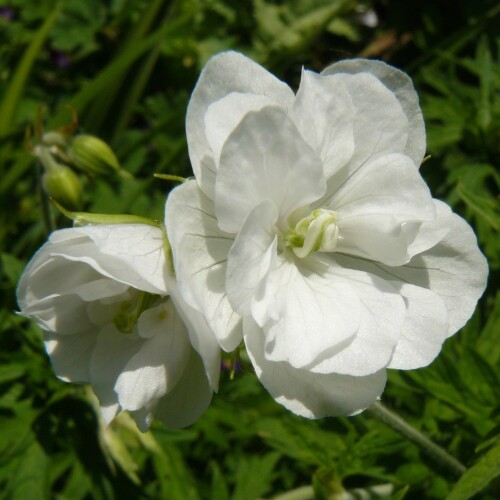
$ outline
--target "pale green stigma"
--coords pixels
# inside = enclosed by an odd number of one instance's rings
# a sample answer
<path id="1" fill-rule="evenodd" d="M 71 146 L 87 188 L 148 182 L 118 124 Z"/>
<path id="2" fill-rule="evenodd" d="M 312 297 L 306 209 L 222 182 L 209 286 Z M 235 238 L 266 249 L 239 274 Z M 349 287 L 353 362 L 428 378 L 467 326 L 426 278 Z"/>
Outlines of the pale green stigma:
<path id="1" fill-rule="evenodd" d="M 120 307 L 120 311 L 113 319 L 113 323 L 115 326 L 121 333 L 128 334 L 132 333 L 141 313 L 152 307 L 159 297 L 160 296 L 148 292 L 140 291 L 137 295 L 137 299 L 134 301 L 128 300 L 121 303 Z"/>
<path id="2" fill-rule="evenodd" d="M 305 217 L 298 222 L 293 230 L 287 235 L 285 240 L 288 247 L 291 247 L 296 256 L 300 258 L 304 258 L 316 251 L 325 252 L 333 252 L 336 248 L 339 235 L 339 230 L 337 224 L 337 215 L 334 211 L 323 209 L 315 209 L 309 216 Z"/>

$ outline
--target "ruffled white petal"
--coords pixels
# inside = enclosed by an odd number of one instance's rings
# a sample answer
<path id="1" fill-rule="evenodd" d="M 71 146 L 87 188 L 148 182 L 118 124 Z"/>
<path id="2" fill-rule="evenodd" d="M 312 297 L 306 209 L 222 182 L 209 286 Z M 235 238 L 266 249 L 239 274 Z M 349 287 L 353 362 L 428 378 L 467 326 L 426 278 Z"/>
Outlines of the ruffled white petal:
<path id="1" fill-rule="evenodd" d="M 137 353 L 130 357 L 117 379 L 114 389 L 118 396 L 119 403 L 124 410 L 138 410 L 153 401 L 162 397 L 175 387 L 183 373 L 191 350 L 186 328 L 174 308 L 172 303 L 168 302 L 162 316 L 155 319 L 157 331 L 155 335 L 144 341 Z M 138 328 L 144 326 L 139 323 Z M 149 321 L 148 317 L 145 321 Z"/>
<path id="2" fill-rule="evenodd" d="M 159 400 L 158 405 L 155 410 L 155 417 L 164 422 L 168 427 L 175 428 L 182 428 L 190 425 L 200 418 L 209 406 L 213 394 L 213 390 L 209 383 L 205 373 L 205 368 L 198 354 L 191 349 L 189 358 L 181 378 L 173 389 L 164 397 Z"/>
<path id="3" fill-rule="evenodd" d="M 226 295 L 225 286 L 228 253 L 234 238 L 220 230 L 217 225 L 213 204 L 199 189 L 195 181 L 188 181 L 171 192 L 167 201 L 165 222 L 168 236 L 172 249 L 176 277 L 181 295 L 188 305 L 203 314 L 209 326 L 213 331 L 222 348 L 228 351 L 234 350 L 242 339 L 240 316 L 233 310 Z"/>
<path id="4" fill-rule="evenodd" d="M 211 148 L 216 169 L 218 170 L 221 151 L 223 146 L 230 134 L 248 112 L 253 111 L 258 111 L 264 107 L 275 104 L 273 100 L 263 95 L 247 94 L 243 94 L 234 92 L 213 103 L 209 106 L 204 117 L 205 127 L 205 131 L 210 148 Z"/>
<path id="5" fill-rule="evenodd" d="M 403 266 L 391 267 L 382 264 L 340 255 L 336 256 L 337 262 L 344 267 L 348 267 L 365 270 L 389 281 L 398 281 L 411 284 L 432 291 L 441 299 L 448 313 L 448 327 L 447 336 L 451 336 L 466 323 L 472 314 L 478 301 L 485 289 L 488 271 L 486 260 L 478 248 L 475 234 L 469 225 L 459 216 L 453 214 L 448 222 L 449 226 L 449 231 L 440 242 L 433 247 L 413 257 L 409 263 Z M 440 324 L 439 317 L 434 319 L 436 324 Z M 413 299 L 409 296 L 404 299 L 409 302 Z M 440 333 L 436 330 L 436 335 L 440 337 Z"/>
<path id="6" fill-rule="evenodd" d="M 303 71 L 300 86 L 291 114 L 294 121 L 303 137 L 317 154 L 323 162 L 325 178 L 328 178 L 335 172 L 346 164 L 354 152 L 353 119 L 355 112 L 350 94 L 344 85 L 344 80 L 335 76 L 327 77 L 321 76 L 309 71 Z"/>
<path id="7" fill-rule="evenodd" d="M 262 300 L 268 308 L 268 316 L 273 315 L 277 318 L 265 324 L 266 339 L 265 350 L 267 359 L 274 361 L 285 361 L 297 368 L 309 367 L 325 357 L 330 356 L 343 349 L 352 341 L 358 330 L 361 305 L 358 298 L 349 285 L 325 278 L 322 274 L 296 263 L 293 258 L 279 256 L 276 268 L 267 276 L 265 293 Z"/>
<path id="8" fill-rule="evenodd" d="M 305 369 L 293 368 L 289 363 L 269 361 L 266 356 L 264 349 L 265 339 L 262 331 L 250 317 L 245 317 L 244 321 L 245 341 L 247 350 L 259 379 L 264 386 L 275 400 L 289 410 L 298 415 L 309 418 L 321 418 L 327 416 L 351 415 L 359 412 L 373 404 L 381 395 L 385 386 L 386 378 L 385 369 L 366 377 L 353 377 L 348 375 L 328 374 L 318 374 Z"/>
<path id="9" fill-rule="evenodd" d="M 344 219 L 350 216 L 361 216 L 367 214 L 388 214 L 401 222 L 414 221 L 435 220 L 435 209 L 429 189 L 420 175 L 413 167 L 408 157 L 400 154 L 390 154 L 370 161 L 365 164 L 338 186 L 331 198 L 328 207 L 339 212 Z"/>
<path id="10" fill-rule="evenodd" d="M 479 299 L 485 290 L 488 272 L 487 261 L 478 248 L 476 236 L 468 223 L 458 215 L 453 214 L 449 221 L 450 230 L 442 240 L 432 248 L 414 257 L 407 265 L 400 268 L 393 274 L 408 282 L 428 288 L 439 295 L 442 299 L 448 311 L 448 336 L 452 335 L 465 324 L 472 314 Z"/>
<path id="11" fill-rule="evenodd" d="M 60 335 L 74 335 L 83 334 L 89 331 L 95 330 L 95 326 L 91 322 L 88 315 L 87 304 L 80 299 L 75 295 L 64 295 L 60 296 L 55 294 L 46 298 L 31 302 L 22 309 L 21 315 L 31 319 L 44 330 L 49 330 L 57 333 Z"/>
<path id="12" fill-rule="evenodd" d="M 249 214 L 229 251 L 226 280 L 226 287 L 229 299 L 234 309 L 241 314 L 250 314 L 254 297 L 261 282 L 274 266 L 277 253 L 277 240 L 274 225 L 278 216 L 277 209 L 271 201 L 267 200 L 260 204 Z"/>
<path id="13" fill-rule="evenodd" d="M 338 224 L 340 237 L 338 243 L 338 251 L 379 261 L 389 265 L 400 265 L 408 262 L 411 256 L 407 250 L 414 237 L 404 230 L 402 224 L 412 221 L 433 221 L 437 213 L 428 188 L 409 158 L 400 154 L 391 154 L 368 162 L 351 175 L 332 195 L 327 206 L 338 213 Z"/>
<path id="14" fill-rule="evenodd" d="M 405 319 L 402 329 L 402 335 L 395 349 L 388 368 L 405 369 L 414 369 L 429 365 L 439 353 L 448 332 L 448 316 L 446 308 L 441 298 L 432 291 L 406 283 L 398 282 L 391 282 L 405 300 L 407 307 Z"/>
<path id="15" fill-rule="evenodd" d="M 137 353 L 143 344 L 143 340 L 119 333 L 113 325 L 107 325 L 100 332 L 88 366 L 90 367 L 90 381 L 93 390 L 99 400 L 101 406 L 111 408 L 118 404 L 118 397 L 114 389 L 115 383 L 123 368 L 129 359 Z"/>
<path id="16" fill-rule="evenodd" d="M 442 240 L 450 230 L 453 214 L 448 205 L 436 199 L 433 199 L 436 214 L 436 218 L 431 221 L 426 221 L 419 223 L 417 228 L 412 227 L 412 223 L 405 224 L 402 229 L 409 235 L 411 231 L 415 235 L 410 238 L 412 240 L 408 248 L 408 254 L 414 256 L 427 250 L 433 247 Z"/>
<path id="17" fill-rule="evenodd" d="M 342 349 L 331 353 L 326 350 L 321 359 L 309 368 L 315 373 L 329 373 L 333 372 L 357 376 L 365 376 L 376 372 L 386 367 L 401 336 L 406 313 L 406 309 L 404 301 L 398 292 L 390 283 L 373 274 L 341 267 L 329 256 L 317 256 L 318 261 L 321 257 L 322 263 L 325 268 L 323 272 L 324 278 L 333 286 L 348 288 L 356 297 L 358 305 L 355 311 L 358 328 L 355 336 L 352 341 Z M 333 313 L 330 318 L 330 322 L 337 321 Z"/>
<path id="18" fill-rule="evenodd" d="M 321 161 L 301 136 L 295 125 L 282 109 L 275 107 L 265 107 L 260 111 L 247 114 L 229 137 L 223 148 L 216 183 L 215 210 L 219 227 L 226 232 L 235 233 L 239 231 L 244 221 L 253 208 L 263 201 L 269 200 L 275 203 L 281 218 L 285 219 L 296 209 L 307 205 L 322 196 L 326 188 Z"/>
<path id="19" fill-rule="evenodd" d="M 344 73 L 355 74 L 364 73 L 368 73 L 379 79 L 396 97 L 408 121 L 408 138 L 403 152 L 412 159 L 417 168 L 419 167 L 425 154 L 426 146 L 425 127 L 417 93 L 416 93 L 411 80 L 405 73 L 381 61 L 377 61 L 365 59 L 352 59 L 340 61 L 331 65 L 323 70 L 322 75 L 332 75 Z"/>
<path id="20" fill-rule="evenodd" d="M 335 75 L 349 92 L 355 111 L 353 118 L 354 151 L 348 163 L 328 180 L 329 193 L 344 182 L 350 175 L 370 160 L 393 153 L 403 153 L 407 142 L 408 121 L 402 110 L 400 105 L 393 93 L 386 88 L 378 79 L 367 73 L 362 73 L 357 75 L 341 74 Z"/>
<path id="21" fill-rule="evenodd" d="M 49 241 L 37 251 L 27 265 L 19 282 L 17 290 L 18 305 L 23 309 L 40 299 L 56 295 L 63 295 L 72 292 L 76 286 L 102 278 L 102 276 L 90 266 L 81 262 L 75 262 L 62 256 L 53 255 L 53 251 L 65 246 L 64 244 L 56 245 Z M 77 238 L 80 243 L 85 243 L 84 238 Z"/>
<path id="22" fill-rule="evenodd" d="M 86 226 L 57 231 L 51 234 L 50 242 L 55 243 L 51 254 L 63 256 L 70 260 L 76 260 L 86 263 L 103 275 L 129 285 L 140 290 L 156 294 L 166 294 L 165 279 L 165 262 L 162 233 L 159 228 L 145 224 L 118 224 L 111 225 Z M 85 237 L 89 240 L 83 243 L 80 237 Z"/>
<path id="23" fill-rule="evenodd" d="M 188 305 L 184 300 L 181 295 L 174 277 L 168 274 L 167 281 L 170 297 L 174 304 L 177 312 L 182 319 L 188 331 L 189 339 L 192 346 L 198 353 L 202 359 L 209 382 L 212 390 L 217 391 L 219 382 L 221 355 L 220 348 L 214 333 L 201 313 Z"/>
<path id="24" fill-rule="evenodd" d="M 212 199 L 214 193 L 216 169 L 211 149 L 206 136 L 204 118 L 209 106 L 229 94 L 234 92 L 258 95 L 267 97 L 286 110 L 291 108 L 295 96 L 291 89 L 286 85 L 253 61 L 241 54 L 233 52 L 225 52 L 210 59 L 205 66 L 194 89 L 188 107 L 186 119 L 186 129 L 190 159 L 196 178 L 205 194 Z"/>
<path id="25" fill-rule="evenodd" d="M 63 380 L 78 383 L 86 383 L 90 381 L 90 375 L 89 368 L 90 360 L 97 338 L 96 334 L 92 332 L 86 332 L 83 334 L 61 336 L 47 331 L 44 336 L 44 341 L 46 350 L 50 357 L 52 365 L 57 376 Z"/>

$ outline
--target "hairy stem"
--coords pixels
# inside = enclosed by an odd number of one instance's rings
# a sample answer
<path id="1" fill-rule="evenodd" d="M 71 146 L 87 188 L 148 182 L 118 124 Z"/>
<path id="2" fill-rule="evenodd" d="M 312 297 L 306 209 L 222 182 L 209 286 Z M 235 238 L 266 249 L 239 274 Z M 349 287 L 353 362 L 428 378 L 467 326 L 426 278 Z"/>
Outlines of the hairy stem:
<path id="1" fill-rule="evenodd" d="M 434 443 L 421 432 L 408 423 L 398 415 L 379 402 L 375 402 L 367 411 L 373 416 L 415 444 L 437 465 L 443 469 L 445 469 L 456 477 L 460 477 L 466 470 L 466 467 L 443 448 Z"/>

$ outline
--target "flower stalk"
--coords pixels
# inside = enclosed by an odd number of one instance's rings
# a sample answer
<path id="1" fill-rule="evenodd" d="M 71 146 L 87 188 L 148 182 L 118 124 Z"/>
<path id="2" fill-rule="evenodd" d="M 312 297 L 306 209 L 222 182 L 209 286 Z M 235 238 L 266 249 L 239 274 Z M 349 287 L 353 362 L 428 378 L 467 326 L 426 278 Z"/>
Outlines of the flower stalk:
<path id="1" fill-rule="evenodd" d="M 401 417 L 394 412 L 390 410 L 380 402 L 376 402 L 366 410 L 374 417 L 388 426 L 416 445 L 438 466 L 446 470 L 458 478 L 467 470 L 465 466 L 443 448 L 432 441 L 416 428 L 412 426 Z"/>

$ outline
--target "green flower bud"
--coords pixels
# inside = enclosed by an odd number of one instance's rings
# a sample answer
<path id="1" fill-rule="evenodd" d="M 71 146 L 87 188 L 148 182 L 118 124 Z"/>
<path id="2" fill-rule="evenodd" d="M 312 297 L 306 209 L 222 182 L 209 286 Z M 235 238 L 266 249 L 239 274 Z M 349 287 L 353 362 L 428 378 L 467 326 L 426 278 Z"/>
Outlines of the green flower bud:
<path id="1" fill-rule="evenodd" d="M 47 146 L 50 147 L 54 146 L 62 148 L 66 147 L 67 140 L 64 134 L 56 131 L 51 131 L 43 134 L 42 139 L 42 143 Z"/>
<path id="2" fill-rule="evenodd" d="M 75 166 L 91 175 L 105 175 L 122 174 L 123 172 L 117 159 L 114 153 L 106 143 L 97 137 L 89 135 L 77 135 L 72 141 L 68 150 L 69 157 Z"/>
<path id="3" fill-rule="evenodd" d="M 53 198 L 62 205 L 72 210 L 80 209 L 81 205 L 82 186 L 78 177 L 70 168 L 52 161 L 50 165 L 46 166 L 46 171 L 42 178 L 42 183 L 45 191 L 49 196 Z"/>

